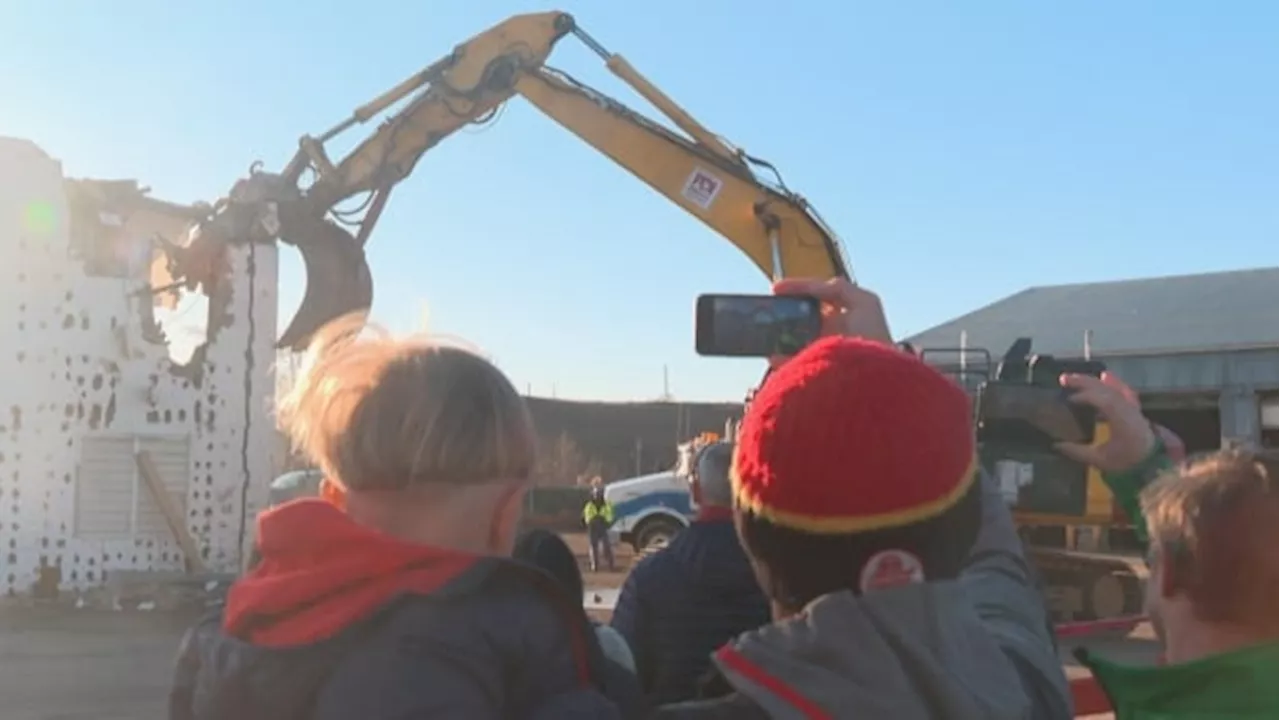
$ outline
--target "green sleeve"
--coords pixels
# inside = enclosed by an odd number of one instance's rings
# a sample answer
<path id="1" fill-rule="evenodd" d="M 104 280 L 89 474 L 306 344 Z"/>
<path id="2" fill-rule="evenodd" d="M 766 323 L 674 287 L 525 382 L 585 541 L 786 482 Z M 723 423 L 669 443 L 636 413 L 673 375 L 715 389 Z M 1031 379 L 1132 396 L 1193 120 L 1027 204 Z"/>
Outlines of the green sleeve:
<path id="1" fill-rule="evenodd" d="M 1102 473 L 1102 478 L 1130 522 L 1135 526 L 1136 534 L 1141 542 L 1147 542 L 1147 531 L 1145 519 L 1142 515 L 1140 497 L 1143 489 L 1161 473 L 1173 465 L 1163 442 L 1157 433 L 1155 444 L 1147 457 L 1136 465 L 1124 471 L 1113 473 Z"/>

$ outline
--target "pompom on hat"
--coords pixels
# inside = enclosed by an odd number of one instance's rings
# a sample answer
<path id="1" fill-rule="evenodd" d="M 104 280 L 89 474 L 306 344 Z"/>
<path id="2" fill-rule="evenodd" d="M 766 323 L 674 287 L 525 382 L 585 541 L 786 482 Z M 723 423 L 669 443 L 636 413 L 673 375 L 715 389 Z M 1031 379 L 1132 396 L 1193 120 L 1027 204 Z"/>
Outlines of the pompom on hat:
<path id="1" fill-rule="evenodd" d="M 740 427 L 732 478 L 737 506 L 777 526 L 812 534 L 852 534 L 905 526 L 931 519 L 957 504 L 973 485 L 977 467 L 969 398 L 959 386 L 914 356 L 889 346 L 860 339 L 831 337 L 817 341 L 772 373 L 753 399 Z"/>

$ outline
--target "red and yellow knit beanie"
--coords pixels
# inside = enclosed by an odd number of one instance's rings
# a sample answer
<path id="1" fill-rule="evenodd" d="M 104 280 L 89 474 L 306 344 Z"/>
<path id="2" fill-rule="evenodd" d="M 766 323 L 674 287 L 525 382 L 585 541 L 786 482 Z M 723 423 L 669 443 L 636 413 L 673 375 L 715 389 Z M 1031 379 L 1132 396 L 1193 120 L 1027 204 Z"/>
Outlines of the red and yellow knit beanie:
<path id="1" fill-rule="evenodd" d="M 969 399 L 960 387 L 917 358 L 893 347 L 853 338 L 825 338 L 808 347 L 772 374 L 753 399 L 741 425 L 734 461 L 733 488 L 738 507 L 777 527 L 814 535 L 847 535 L 903 527 L 935 518 L 957 504 L 972 487 L 976 474 L 976 456 Z"/>

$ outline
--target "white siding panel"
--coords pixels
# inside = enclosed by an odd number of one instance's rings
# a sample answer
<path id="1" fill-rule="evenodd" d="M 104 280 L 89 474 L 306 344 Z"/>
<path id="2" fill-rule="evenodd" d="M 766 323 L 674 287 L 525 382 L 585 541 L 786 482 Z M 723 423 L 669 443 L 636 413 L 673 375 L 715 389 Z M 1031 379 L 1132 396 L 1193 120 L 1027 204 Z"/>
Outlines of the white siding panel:
<path id="1" fill-rule="evenodd" d="M 76 493 L 76 536 L 83 539 L 105 540 L 126 538 L 131 534 L 134 502 L 133 498 L 135 471 L 133 456 L 133 439 L 129 437 L 86 437 L 82 442 Z"/>
<path id="2" fill-rule="evenodd" d="M 190 477 L 190 459 L 189 440 L 185 437 L 89 436 L 83 442 L 78 474 L 76 501 L 76 535 L 85 539 L 113 540 L 146 537 L 168 540 L 174 539 L 164 516 L 137 467 L 135 453 L 144 450 L 149 453 L 165 487 L 185 520 L 186 494 Z"/>

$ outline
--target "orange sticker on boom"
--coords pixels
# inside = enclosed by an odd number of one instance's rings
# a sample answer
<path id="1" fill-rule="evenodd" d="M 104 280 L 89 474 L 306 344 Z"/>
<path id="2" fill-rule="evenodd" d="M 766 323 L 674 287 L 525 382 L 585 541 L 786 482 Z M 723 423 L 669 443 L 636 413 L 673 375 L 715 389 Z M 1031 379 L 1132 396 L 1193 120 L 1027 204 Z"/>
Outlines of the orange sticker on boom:
<path id="1" fill-rule="evenodd" d="M 916 555 L 900 550 L 886 550 L 872 556 L 864 566 L 860 574 L 859 586 L 862 593 L 925 582 L 924 566 Z"/>

